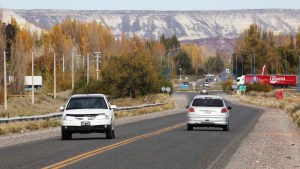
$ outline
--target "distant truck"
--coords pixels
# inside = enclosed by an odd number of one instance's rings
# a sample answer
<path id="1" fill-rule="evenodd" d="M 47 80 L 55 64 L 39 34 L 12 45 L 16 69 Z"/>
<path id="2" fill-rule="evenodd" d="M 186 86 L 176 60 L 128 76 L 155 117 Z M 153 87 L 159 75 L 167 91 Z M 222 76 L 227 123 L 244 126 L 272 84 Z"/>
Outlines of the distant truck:
<path id="1" fill-rule="evenodd" d="M 24 76 L 24 85 L 26 90 L 31 90 L 32 88 L 32 76 Z M 42 76 L 33 76 L 33 84 L 35 89 L 37 89 L 41 87 L 42 87 Z"/>
<path id="2" fill-rule="evenodd" d="M 237 78 L 237 85 L 241 85 L 250 84 L 254 82 L 262 83 L 271 85 L 281 87 L 296 86 L 297 80 L 297 79 L 296 75 L 258 75 L 260 74 L 256 75 L 257 76 L 250 74 L 246 75 L 242 75 L 242 76 Z"/>

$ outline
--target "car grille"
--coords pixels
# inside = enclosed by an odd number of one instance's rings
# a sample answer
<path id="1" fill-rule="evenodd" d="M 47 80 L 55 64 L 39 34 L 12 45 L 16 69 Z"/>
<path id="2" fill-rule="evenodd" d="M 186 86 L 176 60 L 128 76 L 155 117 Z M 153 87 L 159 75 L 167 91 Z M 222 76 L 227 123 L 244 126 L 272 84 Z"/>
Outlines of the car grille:
<path id="1" fill-rule="evenodd" d="M 84 117 L 88 117 L 88 120 L 93 120 L 97 117 L 95 116 L 102 115 L 106 115 L 103 113 L 99 113 L 101 114 L 67 114 L 67 116 L 71 116 L 75 117 L 75 119 L 79 120 L 83 120 Z"/>

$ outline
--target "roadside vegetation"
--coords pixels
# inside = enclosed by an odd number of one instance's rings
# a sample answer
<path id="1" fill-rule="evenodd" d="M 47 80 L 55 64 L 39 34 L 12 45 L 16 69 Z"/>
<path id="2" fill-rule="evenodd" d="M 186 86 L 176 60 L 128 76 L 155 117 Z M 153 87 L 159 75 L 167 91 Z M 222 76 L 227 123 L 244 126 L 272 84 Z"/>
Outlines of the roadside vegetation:
<path id="1" fill-rule="evenodd" d="M 4 135 L 12 133 L 21 133 L 36 130 L 44 128 L 48 128 L 60 126 L 60 120 L 58 119 L 52 119 L 54 120 L 40 121 L 22 122 L 11 123 L 5 124 L 0 124 L 0 135 Z"/>
<path id="2" fill-rule="evenodd" d="M 243 74 L 261 74 L 262 67 L 266 64 L 266 70 L 267 74 L 298 74 L 298 66 L 299 60 L 298 53 L 300 49 L 300 27 L 298 27 L 297 34 L 296 36 L 290 35 L 279 35 L 275 36 L 273 30 L 264 30 L 260 27 L 258 25 L 252 24 L 235 42 L 234 49 L 232 57 L 233 63 L 233 74 L 237 74 L 237 77 L 241 76 L 243 71 Z M 257 68 L 254 72 L 254 65 Z M 236 63 L 238 69 L 236 73 Z"/>
<path id="3" fill-rule="evenodd" d="M 241 99 L 240 100 L 246 103 L 262 106 L 273 108 L 278 108 L 283 110 L 292 117 L 295 123 L 300 127 L 300 93 L 289 90 L 284 90 L 283 93 L 284 94 L 283 99 L 276 99 L 276 92 L 277 91 L 273 90 L 269 92 L 268 91 L 265 95 L 263 92 L 257 92 L 253 91 L 248 93 L 245 95 L 237 96 Z"/>

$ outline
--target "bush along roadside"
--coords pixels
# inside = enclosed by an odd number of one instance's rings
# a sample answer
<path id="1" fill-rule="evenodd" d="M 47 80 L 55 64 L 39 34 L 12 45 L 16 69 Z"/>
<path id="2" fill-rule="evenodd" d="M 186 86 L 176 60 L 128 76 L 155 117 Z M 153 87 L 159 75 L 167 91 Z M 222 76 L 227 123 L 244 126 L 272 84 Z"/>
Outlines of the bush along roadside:
<path id="1" fill-rule="evenodd" d="M 291 115 L 294 121 L 297 123 L 298 127 L 300 127 L 300 104 L 287 104 L 287 106 L 285 108 L 285 112 Z"/>

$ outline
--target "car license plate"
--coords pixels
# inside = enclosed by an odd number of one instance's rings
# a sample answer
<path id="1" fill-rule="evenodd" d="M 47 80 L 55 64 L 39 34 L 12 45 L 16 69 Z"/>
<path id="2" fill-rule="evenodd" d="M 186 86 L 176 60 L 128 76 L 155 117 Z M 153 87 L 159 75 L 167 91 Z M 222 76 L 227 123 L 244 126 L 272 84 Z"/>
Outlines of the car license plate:
<path id="1" fill-rule="evenodd" d="M 204 114 L 211 114 L 211 111 L 204 111 Z"/>
<path id="2" fill-rule="evenodd" d="M 90 126 L 90 122 L 88 121 L 82 121 L 81 124 L 81 126 Z"/>

